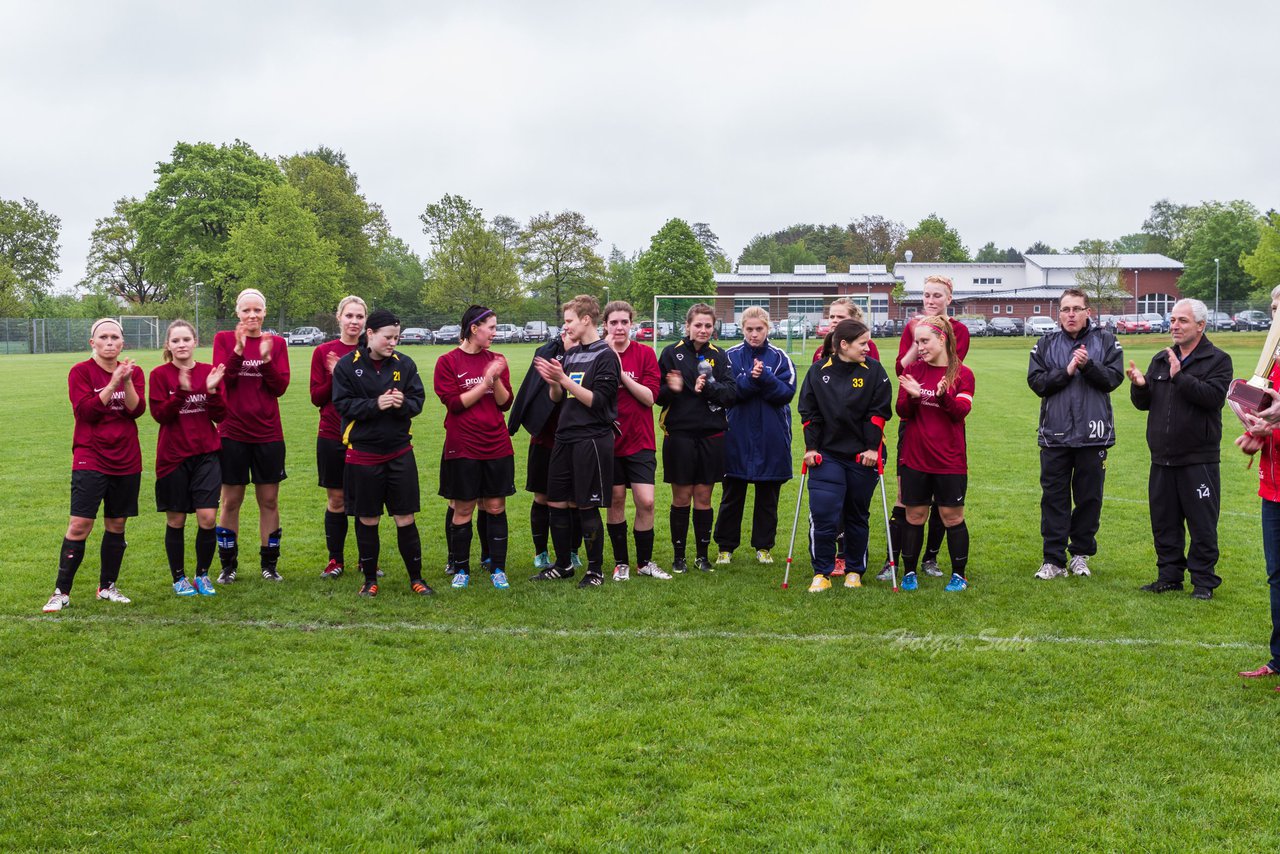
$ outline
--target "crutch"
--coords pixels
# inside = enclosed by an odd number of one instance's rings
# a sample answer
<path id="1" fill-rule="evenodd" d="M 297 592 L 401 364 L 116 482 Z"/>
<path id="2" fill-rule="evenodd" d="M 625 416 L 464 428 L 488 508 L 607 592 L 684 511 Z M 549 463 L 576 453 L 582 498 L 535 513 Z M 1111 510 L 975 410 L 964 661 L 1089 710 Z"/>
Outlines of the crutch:
<path id="1" fill-rule="evenodd" d="M 896 579 L 896 566 L 893 554 L 892 537 L 890 525 L 890 518 L 884 476 L 884 446 L 882 442 L 878 456 L 877 467 L 884 510 L 888 565 L 890 567 L 892 588 L 895 593 L 899 590 Z"/>
<path id="2" fill-rule="evenodd" d="M 795 540 L 801 504 L 803 500 L 805 483 L 807 475 L 807 464 L 802 463 L 800 483 L 796 507 L 793 519 L 793 525 L 787 558 L 785 563 L 784 580 L 782 584 L 782 589 L 788 589 L 789 573 L 792 564 Z M 821 455 L 817 454 L 815 460 L 814 465 L 820 465 L 822 461 Z"/>

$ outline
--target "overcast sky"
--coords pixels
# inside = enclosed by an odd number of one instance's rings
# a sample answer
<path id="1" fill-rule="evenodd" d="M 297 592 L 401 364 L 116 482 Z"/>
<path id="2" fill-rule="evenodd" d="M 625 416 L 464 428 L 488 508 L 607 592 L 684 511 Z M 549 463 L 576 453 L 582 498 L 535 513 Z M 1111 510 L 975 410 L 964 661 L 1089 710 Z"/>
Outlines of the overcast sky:
<path id="1" fill-rule="evenodd" d="M 639 250 L 670 216 L 709 222 L 732 257 L 755 235 L 798 222 L 843 223 L 863 214 L 882 214 L 911 225 L 934 210 L 956 227 L 972 252 L 988 241 L 1021 249 L 1039 239 L 1056 246 L 1137 231 L 1154 200 L 1247 199 L 1262 209 L 1280 205 L 1280 110 L 1275 109 L 1280 4 L 1273 2 L 808 2 L 450 2 L 164 3 L 0 0 L 0 198 L 30 198 L 62 219 L 62 286 L 82 278 L 89 231 L 121 195 L 145 195 L 176 142 L 245 140 L 261 153 L 284 156 L 324 144 L 345 151 L 367 197 L 383 206 L 394 231 L 422 253 L 427 247 L 416 214 L 446 192 L 465 195 L 491 215 L 579 209 L 601 233 L 601 249 Z"/>

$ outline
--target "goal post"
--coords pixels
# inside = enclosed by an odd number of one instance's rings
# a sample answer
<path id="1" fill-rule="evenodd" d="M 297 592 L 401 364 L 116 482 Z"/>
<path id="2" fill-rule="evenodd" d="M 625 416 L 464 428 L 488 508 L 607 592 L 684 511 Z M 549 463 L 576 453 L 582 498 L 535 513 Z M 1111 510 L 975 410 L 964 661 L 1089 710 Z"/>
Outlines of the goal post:
<path id="1" fill-rule="evenodd" d="M 661 350 L 662 342 L 670 342 L 682 338 L 686 312 L 698 302 L 712 306 L 715 317 L 713 340 L 731 346 L 742 340 L 741 315 L 746 308 L 753 306 L 764 308 L 769 314 L 771 323 L 769 339 L 790 354 L 803 354 L 820 326 L 827 306 L 837 296 L 832 294 L 806 293 L 768 294 L 747 293 L 741 294 L 687 295 L 655 295 L 653 302 L 652 327 L 654 348 Z M 857 301 L 861 295 L 850 295 Z"/>

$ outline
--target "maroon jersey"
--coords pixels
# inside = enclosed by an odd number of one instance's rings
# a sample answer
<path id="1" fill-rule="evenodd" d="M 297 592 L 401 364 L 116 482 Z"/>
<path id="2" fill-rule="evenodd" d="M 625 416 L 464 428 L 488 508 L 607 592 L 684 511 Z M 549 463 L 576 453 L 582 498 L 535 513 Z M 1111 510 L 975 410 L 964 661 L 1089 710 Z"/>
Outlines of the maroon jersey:
<path id="1" fill-rule="evenodd" d="M 471 407 L 463 407 L 461 395 L 482 382 L 485 369 L 498 356 L 487 349 L 470 355 L 460 348 L 454 348 L 438 359 L 434 371 L 434 390 L 446 408 L 443 459 L 459 458 L 485 460 L 512 456 L 514 452 L 503 414 L 513 402 L 509 368 L 504 368 L 499 377 L 509 396 L 505 405 L 498 407 L 492 388 Z"/>
<path id="2" fill-rule="evenodd" d="M 899 416 L 906 421 L 900 455 L 901 461 L 910 468 L 923 472 L 937 474 L 967 474 L 965 419 L 971 410 L 975 385 L 974 374 L 962 364 L 954 383 L 940 396 L 935 389 L 946 374 L 946 367 L 932 366 L 918 359 L 906 368 L 902 375 L 914 377 L 922 387 L 921 398 L 913 398 L 900 386 L 896 409 Z"/>
<path id="3" fill-rule="evenodd" d="M 628 456 L 642 450 L 657 450 L 652 406 L 645 406 L 629 391 L 623 383 L 619 382 L 617 393 L 617 414 L 621 435 L 615 438 L 614 457 Z M 619 355 L 623 374 L 651 391 L 655 400 L 660 389 L 661 379 L 656 355 L 651 347 L 629 342 L 628 348 Z"/>
<path id="4" fill-rule="evenodd" d="M 879 351 L 874 341 L 869 341 L 869 357 L 878 361 L 880 360 Z M 823 345 L 819 344 L 814 354 L 813 363 L 817 363 L 825 357 Z"/>
<path id="5" fill-rule="evenodd" d="M 264 363 L 261 357 L 262 338 L 246 338 L 242 355 L 235 355 L 235 331 L 221 331 L 215 334 L 213 346 L 213 364 L 225 364 L 223 387 L 227 414 L 219 424 L 220 437 L 253 444 L 284 441 L 278 400 L 286 391 L 290 378 L 287 341 L 279 336 L 274 336 L 269 361 Z"/>
<path id="6" fill-rule="evenodd" d="M 172 472 L 183 460 L 196 455 L 218 452 L 221 443 L 215 423 L 223 419 L 226 413 L 225 402 L 220 386 L 218 392 L 208 393 L 207 379 L 214 366 L 197 362 L 191 369 L 190 391 L 183 390 L 180 385 L 178 368 L 173 363 L 164 363 L 151 371 L 149 397 L 151 414 L 160 425 L 157 442 L 156 461 L 156 477 L 161 478 Z"/>
<path id="7" fill-rule="evenodd" d="M 901 360 L 914 345 L 915 318 L 913 318 L 905 327 L 900 340 L 897 358 L 895 362 L 895 372 L 899 377 L 904 373 L 901 364 Z M 951 323 L 955 336 L 955 341 L 958 354 L 961 361 L 965 358 L 969 349 L 970 337 L 968 328 L 961 322 L 951 317 Z"/>
<path id="8" fill-rule="evenodd" d="M 131 411 L 125 407 L 126 390 L 122 387 L 115 391 L 106 406 L 100 401 L 100 392 L 110 384 L 112 373 L 103 369 L 92 358 L 73 366 L 68 377 L 69 394 L 75 421 L 73 436 L 73 470 L 95 471 L 110 475 L 128 475 L 142 472 L 142 462 L 136 421 L 146 410 L 145 385 L 142 369 L 135 366 L 130 378 L 139 398 L 138 406 Z"/>
<path id="9" fill-rule="evenodd" d="M 332 374 L 327 368 L 327 357 L 331 352 L 340 358 L 354 351 L 358 345 L 343 343 L 340 339 L 317 346 L 312 355 L 310 375 L 310 392 L 312 403 L 320 409 L 318 437 L 341 442 L 340 417 L 332 403 Z"/>

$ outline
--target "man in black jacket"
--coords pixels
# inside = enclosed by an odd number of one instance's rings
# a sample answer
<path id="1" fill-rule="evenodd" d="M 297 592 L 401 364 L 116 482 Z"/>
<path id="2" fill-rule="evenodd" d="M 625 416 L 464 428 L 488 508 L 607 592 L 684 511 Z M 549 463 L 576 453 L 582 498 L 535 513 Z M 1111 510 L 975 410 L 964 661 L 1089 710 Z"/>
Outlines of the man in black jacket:
<path id="1" fill-rule="evenodd" d="M 1041 399 L 1039 430 L 1043 563 L 1034 576 L 1044 581 L 1069 574 L 1089 576 L 1088 558 L 1096 553 L 1104 486 L 1107 449 L 1115 444 L 1114 421 L 1109 394 L 1124 381 L 1122 349 L 1114 335 L 1090 321 L 1087 294 L 1072 287 L 1060 296 L 1059 319 L 1061 329 L 1043 336 L 1030 351 L 1028 385 Z"/>
<path id="2" fill-rule="evenodd" d="M 1220 505 L 1219 457 L 1222 431 L 1221 413 L 1233 372 L 1231 358 L 1204 336 L 1208 308 L 1200 300 L 1184 299 L 1174 305 L 1170 321 L 1173 346 L 1156 354 L 1145 374 L 1130 360 L 1131 398 L 1137 409 L 1148 412 L 1147 439 L 1152 459 L 1149 486 L 1151 523 L 1158 563 L 1158 578 L 1141 589 L 1156 593 L 1182 589 L 1184 572 L 1190 571 L 1194 598 L 1209 600 L 1222 580 L 1213 572 L 1218 558 L 1217 527 Z M 1190 534 L 1190 548 L 1184 556 L 1184 526 Z"/>

